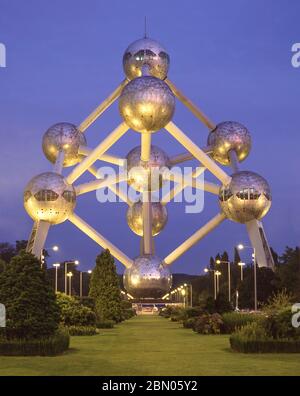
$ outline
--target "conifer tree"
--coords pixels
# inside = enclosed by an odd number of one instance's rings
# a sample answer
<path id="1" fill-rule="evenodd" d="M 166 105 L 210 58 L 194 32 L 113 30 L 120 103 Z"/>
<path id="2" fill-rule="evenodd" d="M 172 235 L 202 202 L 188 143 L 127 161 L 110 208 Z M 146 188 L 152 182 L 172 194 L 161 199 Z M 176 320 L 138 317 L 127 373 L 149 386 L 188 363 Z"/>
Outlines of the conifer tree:
<path id="1" fill-rule="evenodd" d="M 12 258 L 10 262 L 0 274 L 0 302 L 5 305 L 7 319 L 5 332 L 7 337 L 30 339 L 47 337 L 53 335 L 58 328 L 59 318 L 59 308 L 56 302 L 56 298 L 55 293 L 47 278 L 45 270 L 42 269 L 40 261 L 33 255 L 22 250 L 18 255 Z"/>
<path id="2" fill-rule="evenodd" d="M 95 309 L 97 321 L 113 320 L 119 323 L 122 319 L 121 297 L 119 281 L 114 260 L 108 249 L 96 257 L 96 265 L 92 273 L 90 284 L 90 291 L 89 295 L 95 300 Z"/>

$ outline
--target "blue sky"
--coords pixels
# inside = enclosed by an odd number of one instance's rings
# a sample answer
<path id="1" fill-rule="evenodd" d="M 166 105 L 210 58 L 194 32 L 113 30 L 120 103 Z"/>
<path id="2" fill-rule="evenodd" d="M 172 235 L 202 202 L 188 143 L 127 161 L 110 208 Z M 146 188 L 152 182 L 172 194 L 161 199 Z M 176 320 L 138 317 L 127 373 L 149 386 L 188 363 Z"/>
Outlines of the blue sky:
<path id="1" fill-rule="evenodd" d="M 291 66 L 291 44 L 300 41 L 299 19 L 300 1 L 258 0 L 157 1 L 145 2 L 141 1 L 47 0 L 0 0 L 0 41 L 7 47 L 7 68 L 0 68 L 0 133 L 1 137 L 0 176 L 0 241 L 12 241 L 28 238 L 32 222 L 23 208 L 23 188 L 32 176 L 51 169 L 51 165 L 44 156 L 41 147 L 43 133 L 52 124 L 62 121 L 78 124 L 123 80 L 122 55 L 128 45 L 143 35 L 145 14 L 148 20 L 148 34 L 162 43 L 169 52 L 171 60 L 169 78 L 217 123 L 226 120 L 234 120 L 245 124 L 252 134 L 253 146 L 251 154 L 242 165 L 242 169 L 256 171 L 269 181 L 273 196 L 272 207 L 264 222 L 268 238 L 275 250 L 282 252 L 285 245 L 299 245 L 300 162 L 299 157 L 300 130 L 299 115 L 300 71 Z M 125 204 L 98 204 L 95 192 L 78 199 L 76 212 L 130 256 L 135 257 L 139 252 L 139 239 L 127 228 Z M 210 256 L 227 249 L 231 256 L 235 243 L 248 240 L 244 226 L 227 221 L 178 260 L 172 267 L 174 272 L 201 273 L 208 262 Z M 162 258 L 218 212 L 216 197 L 206 196 L 204 213 L 185 214 L 183 205 L 169 205 L 169 221 L 165 229 L 156 239 L 157 255 Z M 80 259 L 83 269 L 90 269 L 100 248 L 67 222 L 51 229 L 46 246 L 57 243 L 61 251 L 50 260 Z M 207 129 L 178 102 L 174 120 L 199 146 L 206 145 Z M 116 103 L 86 134 L 89 146 L 93 147 L 121 122 Z M 171 155 L 182 152 L 182 148 L 169 137 L 164 130 L 154 134 L 153 141 Z M 139 135 L 131 130 L 126 139 L 122 139 L 111 151 L 122 156 L 139 143 Z"/>

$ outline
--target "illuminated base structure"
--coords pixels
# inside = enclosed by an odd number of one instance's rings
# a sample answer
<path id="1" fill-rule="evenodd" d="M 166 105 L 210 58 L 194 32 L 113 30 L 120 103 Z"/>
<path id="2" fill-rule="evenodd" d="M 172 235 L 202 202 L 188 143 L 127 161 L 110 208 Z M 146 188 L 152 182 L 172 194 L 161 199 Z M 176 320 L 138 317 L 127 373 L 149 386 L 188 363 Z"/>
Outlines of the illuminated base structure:
<path id="1" fill-rule="evenodd" d="M 146 37 L 133 42 L 126 50 L 122 61 L 126 77 L 110 96 L 99 105 L 79 126 L 64 122 L 52 125 L 43 136 L 43 150 L 48 160 L 54 164 L 54 170 L 35 176 L 27 185 L 24 192 L 24 206 L 34 223 L 27 247 L 28 251 L 40 258 L 50 226 L 68 220 L 102 247 L 109 249 L 113 256 L 125 266 L 124 285 L 129 294 L 138 298 L 160 298 L 171 289 L 172 278 L 169 268 L 172 263 L 226 219 L 245 224 L 255 253 L 255 259 L 259 267 L 273 267 L 274 263 L 261 221 L 271 206 L 271 192 L 266 180 L 254 172 L 239 170 L 239 165 L 249 154 L 251 147 L 251 137 L 247 128 L 237 122 L 227 121 L 216 125 L 207 118 L 202 111 L 187 98 L 167 77 L 169 65 L 169 56 L 166 51 L 158 42 Z M 220 212 L 162 260 L 154 252 L 154 237 L 164 228 L 168 217 L 166 205 L 188 185 L 216 195 L 220 206 Z M 107 187 L 128 204 L 127 221 L 131 230 L 142 238 L 140 255 L 134 259 L 130 258 L 88 224 L 74 212 L 78 195 Z M 198 147 L 181 129 L 172 122 L 177 97 L 209 130 L 207 141 L 203 148 Z M 119 98 L 119 110 L 123 121 L 93 149 L 87 147 L 85 131 Z M 171 158 L 160 148 L 151 144 L 152 134 L 163 128 L 184 147 L 186 151 Z M 141 145 L 130 151 L 125 158 L 116 157 L 107 151 L 130 129 L 140 133 Z M 192 173 L 191 183 L 184 181 L 172 171 L 172 166 L 194 159 L 198 165 Z M 126 163 L 127 167 L 116 176 L 101 176 L 93 164 L 98 160 L 121 166 Z M 132 202 L 116 184 L 125 181 L 141 195 L 137 202 Z M 175 186 L 158 202 L 154 202 L 153 193 L 159 191 L 166 180 L 172 181 Z M 198 182 L 197 178 L 205 170 L 211 172 L 220 183 Z M 94 180 L 83 184 L 74 184 L 86 170 L 94 176 Z M 72 166 L 72 170 L 65 178 L 62 174 L 63 168 Z M 232 167 L 232 175 L 227 174 L 220 165 Z M 160 174 L 158 178 L 151 178 L 156 171 Z"/>

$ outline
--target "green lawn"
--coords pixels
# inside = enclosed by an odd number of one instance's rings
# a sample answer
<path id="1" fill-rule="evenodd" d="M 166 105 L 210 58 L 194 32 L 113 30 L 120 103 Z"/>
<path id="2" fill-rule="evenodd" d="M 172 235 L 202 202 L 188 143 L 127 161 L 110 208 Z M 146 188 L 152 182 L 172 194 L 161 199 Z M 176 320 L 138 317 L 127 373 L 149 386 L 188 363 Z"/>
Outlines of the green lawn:
<path id="1" fill-rule="evenodd" d="M 300 354 L 282 354 L 248 355 L 235 353 L 230 350 L 228 336 L 204 336 L 196 334 L 192 330 L 184 329 L 178 324 L 157 316 L 139 316 L 119 325 L 115 328 L 110 330 L 102 330 L 100 335 L 88 337 L 72 337 L 70 350 L 63 355 L 56 357 L 0 357 L 0 375 L 300 375 Z"/>

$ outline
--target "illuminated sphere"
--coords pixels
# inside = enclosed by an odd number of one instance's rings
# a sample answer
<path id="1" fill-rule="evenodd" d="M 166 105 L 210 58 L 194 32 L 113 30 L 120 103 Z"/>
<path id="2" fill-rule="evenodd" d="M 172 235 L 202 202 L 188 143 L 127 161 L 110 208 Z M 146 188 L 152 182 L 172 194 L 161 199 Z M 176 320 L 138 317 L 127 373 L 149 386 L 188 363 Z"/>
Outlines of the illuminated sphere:
<path id="1" fill-rule="evenodd" d="M 150 160 L 146 162 L 140 160 L 141 154 L 141 146 L 137 146 L 128 153 L 126 157 L 127 163 L 128 181 L 127 179 L 128 184 L 136 190 L 141 192 L 144 191 L 156 191 L 161 187 L 163 182 L 162 177 L 162 173 L 163 169 L 169 168 L 169 158 L 163 150 L 156 146 L 152 145 L 151 148 Z"/>
<path id="2" fill-rule="evenodd" d="M 224 121 L 226 122 L 219 123 L 215 129 L 211 131 L 208 137 L 208 145 L 212 147 L 212 155 L 213 159 L 223 165 L 230 165 L 229 151 L 234 150 L 236 153 L 237 157 L 240 162 L 244 160 L 248 155 L 251 149 L 251 137 L 249 132 L 247 128 L 241 124 L 237 122 L 229 121 Z"/>
<path id="3" fill-rule="evenodd" d="M 164 48 L 157 42 L 149 38 L 144 38 L 136 41 L 129 45 L 124 54 L 123 59 L 123 67 L 126 75 L 129 80 L 131 80 L 141 76 L 143 66 L 147 65 L 149 68 L 149 73 L 153 76 L 163 80 L 167 77 L 169 66 L 169 56 Z"/>
<path id="4" fill-rule="evenodd" d="M 145 133 L 151 133 L 159 130 L 165 127 L 171 120 L 173 116 L 175 108 L 175 98 L 171 90 L 165 82 L 157 78 L 149 76 L 142 76 L 131 81 L 125 86 L 120 97 L 119 104 L 119 110 L 122 117 L 130 128 L 138 132 Z"/>
<path id="5" fill-rule="evenodd" d="M 35 221 L 43 220 L 53 224 L 58 224 L 63 222 L 72 214 L 76 204 L 76 196 L 74 188 L 66 182 L 62 175 L 52 172 L 46 172 L 39 175 L 30 180 L 24 191 L 24 207 L 31 218 Z"/>
<path id="6" fill-rule="evenodd" d="M 62 151 L 64 152 L 64 161 L 63 166 L 66 167 L 74 165 L 80 161 L 81 157 L 78 152 L 80 146 L 86 146 L 86 139 L 83 133 L 79 131 L 75 125 L 68 123 L 62 122 L 64 123 L 58 123 L 50 127 L 45 133 L 43 137 L 42 147 L 45 155 L 50 162 L 55 163 L 59 152 Z"/>
<path id="7" fill-rule="evenodd" d="M 133 205 L 128 207 L 127 214 L 127 221 L 128 225 L 133 232 L 140 236 L 143 236 L 143 205 L 142 201 L 136 201 Z M 152 235 L 154 236 L 160 233 L 166 224 L 168 217 L 166 206 L 161 204 L 160 202 L 154 202 L 151 204 L 152 208 Z"/>
<path id="8" fill-rule="evenodd" d="M 123 278 L 124 286 L 128 293 L 137 298 L 161 298 L 170 290 L 172 283 L 172 276 L 169 270 L 158 257 L 151 255 L 143 255 L 135 258 L 133 265 L 125 270 Z"/>
<path id="9" fill-rule="evenodd" d="M 234 221 L 241 223 L 245 223 L 251 220 L 257 219 L 258 220 L 264 217 L 270 209 L 272 199 L 269 185 L 265 179 L 256 173 L 247 171 L 241 171 L 232 175 L 232 180 L 228 185 L 220 187 L 219 202 L 222 210 L 226 217 Z"/>

